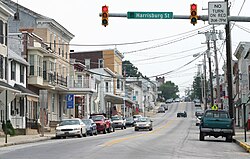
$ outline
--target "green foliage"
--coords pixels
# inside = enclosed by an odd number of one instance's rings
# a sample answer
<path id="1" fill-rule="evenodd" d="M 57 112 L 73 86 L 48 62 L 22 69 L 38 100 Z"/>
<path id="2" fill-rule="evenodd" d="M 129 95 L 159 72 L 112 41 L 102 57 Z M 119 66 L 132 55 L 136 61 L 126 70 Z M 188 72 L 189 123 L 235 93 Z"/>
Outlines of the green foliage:
<path id="1" fill-rule="evenodd" d="M 196 76 L 194 77 L 193 86 L 193 91 L 190 96 L 190 97 L 192 100 L 196 98 L 197 99 L 203 100 L 202 99 L 202 91 L 201 87 L 202 89 L 201 85 L 202 87 L 201 78 L 200 76 Z"/>
<path id="2" fill-rule="evenodd" d="M 173 83 L 170 81 L 166 81 L 165 83 L 160 86 L 159 90 L 162 91 L 162 95 L 165 99 L 165 100 L 170 98 L 174 98 L 174 99 L 178 97 L 178 96 L 179 95 L 175 94 L 179 92 L 178 86 L 177 86 Z"/>
<path id="3" fill-rule="evenodd" d="M 7 128 L 7 129 L 6 131 L 5 122 L 3 122 L 2 127 L 3 130 L 6 135 L 6 133 L 9 134 L 10 136 L 14 136 L 16 134 L 15 131 L 15 130 L 12 125 L 10 121 L 11 120 L 7 120 L 6 124 Z"/>
<path id="4" fill-rule="evenodd" d="M 124 69 L 126 73 L 126 77 L 142 77 L 149 80 L 149 78 L 145 76 L 143 76 L 141 72 L 139 72 L 137 67 L 136 67 L 129 61 L 126 60 L 122 62 L 122 70 L 124 74 Z"/>

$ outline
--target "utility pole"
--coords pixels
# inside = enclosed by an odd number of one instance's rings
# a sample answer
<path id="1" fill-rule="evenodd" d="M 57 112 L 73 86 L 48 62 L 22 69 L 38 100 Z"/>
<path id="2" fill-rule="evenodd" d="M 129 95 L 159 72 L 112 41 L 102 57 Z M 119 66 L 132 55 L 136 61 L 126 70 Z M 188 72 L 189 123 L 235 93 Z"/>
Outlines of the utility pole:
<path id="1" fill-rule="evenodd" d="M 234 118 L 234 110 L 232 98 L 232 76 L 231 63 L 232 59 L 231 46 L 231 33 L 230 26 L 230 22 L 229 19 L 225 27 L 226 35 L 226 54 L 227 64 L 226 62 L 227 66 L 227 78 L 228 88 L 227 86 L 228 92 L 228 103 L 229 113 L 231 118 Z M 228 17 L 230 14 L 230 9 L 228 5 L 228 0 L 225 0 L 225 1 L 227 4 L 227 9 Z"/>
<path id="2" fill-rule="evenodd" d="M 216 81 L 216 91 L 217 89 L 216 100 L 217 104 L 219 107 L 220 99 L 220 87 L 219 78 L 218 65 L 217 50 L 216 43 L 217 37 L 216 39 L 216 34 L 214 25 L 213 24 L 212 38 L 214 47 L 214 51 L 215 57 L 214 55 L 215 61 L 215 65 Z"/>
<path id="3" fill-rule="evenodd" d="M 206 84 L 206 55 L 204 52 L 204 62 L 203 66 L 204 72 L 204 84 L 203 82 L 204 86 L 204 103 L 205 107 L 204 108 L 206 111 L 207 107 L 207 97 Z"/>

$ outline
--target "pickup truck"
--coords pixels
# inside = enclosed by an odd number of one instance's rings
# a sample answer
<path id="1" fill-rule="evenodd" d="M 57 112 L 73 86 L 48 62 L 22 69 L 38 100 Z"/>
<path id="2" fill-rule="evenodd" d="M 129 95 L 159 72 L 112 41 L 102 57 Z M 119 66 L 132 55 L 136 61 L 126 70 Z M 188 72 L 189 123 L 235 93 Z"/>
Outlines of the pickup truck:
<path id="1" fill-rule="evenodd" d="M 201 120 L 200 125 L 200 133 L 199 137 L 200 141 L 204 141 L 205 136 L 213 136 L 216 138 L 220 137 L 218 136 L 226 137 L 226 141 L 231 142 L 232 142 L 232 136 L 236 135 L 235 134 L 234 127 L 234 120 L 230 118 L 229 114 L 227 111 L 223 110 L 206 110 Z"/>
<path id="2" fill-rule="evenodd" d="M 113 127 L 112 128 L 112 124 L 110 120 L 104 117 L 106 116 L 102 115 L 92 115 L 91 118 L 96 124 L 97 128 L 97 131 L 100 132 L 101 132 L 102 130 L 103 134 L 106 134 L 106 132 L 110 133 L 113 128 L 113 132 L 115 131 Z"/>

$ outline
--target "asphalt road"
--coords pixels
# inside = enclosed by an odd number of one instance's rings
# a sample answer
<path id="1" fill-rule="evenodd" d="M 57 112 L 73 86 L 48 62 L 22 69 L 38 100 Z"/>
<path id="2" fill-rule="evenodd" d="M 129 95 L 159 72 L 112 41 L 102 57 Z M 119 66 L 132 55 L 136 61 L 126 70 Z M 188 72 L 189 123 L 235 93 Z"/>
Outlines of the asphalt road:
<path id="1" fill-rule="evenodd" d="M 143 131 L 135 132 L 133 128 L 128 128 L 125 130 L 118 130 L 116 132 L 108 134 L 102 134 L 95 136 L 83 138 L 78 138 L 56 139 L 38 143 L 26 144 L 0 148 L 0 159 L 102 159 L 171 159 L 183 158 L 190 159 L 201 159 L 205 158 L 210 159 L 250 159 L 250 154 L 245 152 L 243 149 L 234 143 L 225 142 L 224 138 L 205 137 L 205 141 L 198 141 L 199 134 L 199 130 L 197 126 L 195 126 L 194 107 L 193 103 L 174 103 L 169 106 L 169 110 L 165 113 L 159 113 L 153 119 L 153 131 Z M 176 113 L 180 111 L 182 112 L 185 110 L 189 116 L 186 118 L 177 118 Z"/>

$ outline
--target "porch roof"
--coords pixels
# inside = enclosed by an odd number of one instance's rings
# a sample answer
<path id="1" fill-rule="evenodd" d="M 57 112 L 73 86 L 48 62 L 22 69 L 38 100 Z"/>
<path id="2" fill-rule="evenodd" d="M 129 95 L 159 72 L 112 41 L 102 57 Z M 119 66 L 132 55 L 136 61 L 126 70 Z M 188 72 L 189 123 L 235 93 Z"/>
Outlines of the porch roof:
<path id="1" fill-rule="evenodd" d="M 105 100 L 110 102 L 114 104 L 123 104 L 124 102 L 123 97 L 117 95 L 106 93 L 105 96 Z"/>
<path id="2" fill-rule="evenodd" d="M 21 85 L 17 84 L 15 84 L 14 87 L 16 89 L 22 92 L 19 94 L 23 95 L 27 95 L 31 96 L 36 97 L 38 98 L 39 96 L 37 94 L 26 88 Z"/>

